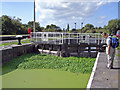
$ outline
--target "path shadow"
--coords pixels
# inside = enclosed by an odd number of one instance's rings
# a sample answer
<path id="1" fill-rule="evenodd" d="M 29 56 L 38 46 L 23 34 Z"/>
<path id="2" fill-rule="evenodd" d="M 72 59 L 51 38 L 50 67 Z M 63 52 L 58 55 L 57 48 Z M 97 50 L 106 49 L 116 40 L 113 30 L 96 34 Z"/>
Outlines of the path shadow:
<path id="1" fill-rule="evenodd" d="M 114 69 L 120 69 L 120 67 L 114 67 L 116 68 L 111 68 Z"/>

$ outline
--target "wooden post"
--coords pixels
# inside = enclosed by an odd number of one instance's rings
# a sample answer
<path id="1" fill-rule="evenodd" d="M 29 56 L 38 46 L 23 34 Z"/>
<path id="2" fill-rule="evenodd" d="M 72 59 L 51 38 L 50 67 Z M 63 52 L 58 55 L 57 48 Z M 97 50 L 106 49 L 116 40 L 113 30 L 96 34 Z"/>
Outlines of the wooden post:
<path id="1" fill-rule="evenodd" d="M 42 55 L 43 53 L 44 47 L 44 43 L 42 46 Z"/>
<path id="2" fill-rule="evenodd" d="M 49 53 L 47 54 L 51 54 L 52 49 L 49 43 Z"/>
<path id="3" fill-rule="evenodd" d="M 61 56 L 65 57 L 69 57 L 70 55 L 70 53 L 68 51 L 68 38 L 67 40 L 66 38 L 64 43 L 61 47 Z"/>
<path id="4" fill-rule="evenodd" d="M 59 45 L 59 48 L 57 50 L 57 56 L 60 56 L 61 58 L 61 45 Z"/>
<path id="5" fill-rule="evenodd" d="M 88 45 L 88 52 L 90 58 L 91 56 L 91 47 L 92 46 Z"/>
<path id="6" fill-rule="evenodd" d="M 81 47 L 79 44 L 78 47 L 77 51 L 78 57 L 80 57 Z"/>

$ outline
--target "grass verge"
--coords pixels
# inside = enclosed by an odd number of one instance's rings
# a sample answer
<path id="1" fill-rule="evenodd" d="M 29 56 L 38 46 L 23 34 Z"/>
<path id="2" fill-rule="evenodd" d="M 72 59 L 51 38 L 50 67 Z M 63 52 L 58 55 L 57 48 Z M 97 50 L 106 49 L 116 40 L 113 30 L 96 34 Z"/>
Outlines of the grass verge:
<path id="1" fill-rule="evenodd" d="M 12 42 L 4 43 L 0 44 L 0 46 L 4 46 L 2 45 L 6 46 L 14 44 L 18 44 L 18 41 L 14 42 Z M 21 44 L 30 43 L 30 40 L 28 39 L 24 39 L 26 40 L 21 40 Z"/>

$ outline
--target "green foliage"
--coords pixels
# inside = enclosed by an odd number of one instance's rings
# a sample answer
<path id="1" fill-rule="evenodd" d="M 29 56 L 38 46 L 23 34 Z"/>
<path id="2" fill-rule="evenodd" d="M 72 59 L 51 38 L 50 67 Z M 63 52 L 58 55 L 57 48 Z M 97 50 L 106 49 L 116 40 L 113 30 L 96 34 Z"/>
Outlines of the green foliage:
<path id="1" fill-rule="evenodd" d="M 67 24 L 67 30 L 69 33 L 69 24 Z"/>
<path id="2" fill-rule="evenodd" d="M 23 62 L 20 64 L 18 66 L 19 69 L 38 69 L 42 68 L 51 69 L 58 69 L 71 72 L 78 73 L 91 73 L 92 69 L 94 64 L 95 58 L 86 58 L 70 57 L 65 58 L 63 57 L 59 57 L 48 55 L 44 55 L 38 54 L 40 55 L 36 55 L 28 58 L 24 58 L 24 62 Z"/>
<path id="3" fill-rule="evenodd" d="M 94 26 L 91 24 L 86 24 L 85 27 L 82 28 L 82 33 L 89 33 L 96 32 L 91 30 L 94 30 Z M 80 32 L 81 32 L 81 31 L 80 30 Z"/>
<path id="4" fill-rule="evenodd" d="M 49 25 L 47 25 L 45 29 L 42 31 L 47 32 L 61 32 L 62 31 L 60 27 L 53 24 Z"/>
<path id="5" fill-rule="evenodd" d="M 35 22 L 35 30 L 36 32 L 40 32 L 41 30 L 39 22 Z M 28 28 L 31 28 L 32 33 L 33 31 L 33 25 L 34 21 L 29 21 L 28 24 Z"/>
<path id="6" fill-rule="evenodd" d="M 86 23 L 85 28 L 89 30 L 89 29 L 93 29 L 95 27 L 91 24 L 87 24 Z"/>
<path id="7" fill-rule="evenodd" d="M 27 31 L 25 27 L 24 28 L 24 24 L 23 26 L 21 22 L 20 23 L 21 19 L 19 18 L 16 19 L 15 17 L 12 18 L 6 15 L 4 15 L 1 17 L 2 25 L 2 34 L 7 35 L 12 35 L 19 34 L 23 34 L 27 33 Z"/>
<path id="8" fill-rule="evenodd" d="M 19 18 L 14 17 L 12 18 L 6 15 L 2 15 L 4 16 L 0 17 L 0 33 L 2 30 L 2 34 L 5 35 L 10 35 L 23 34 L 27 34 L 28 32 L 28 28 L 31 28 L 33 32 L 33 21 L 29 21 L 27 24 L 23 24 L 21 23 L 21 19 Z M 86 24 L 85 27 L 82 28 L 82 33 L 96 33 L 105 32 L 111 34 L 113 31 L 113 34 L 116 34 L 117 30 L 120 29 L 120 19 L 114 19 L 109 21 L 107 27 L 105 24 L 103 28 L 99 26 L 100 27 L 94 27 L 94 25 L 90 24 Z M 81 29 L 76 30 L 76 23 L 74 23 L 75 25 L 75 29 L 69 30 L 69 26 L 70 28 L 69 24 L 67 24 L 67 28 L 62 30 L 61 29 L 59 26 L 53 24 L 49 25 L 48 25 L 44 28 L 45 27 L 40 27 L 40 23 L 39 22 L 35 22 L 35 28 L 36 32 L 41 32 L 39 31 L 48 32 L 63 32 L 61 31 L 66 32 L 66 31 L 71 32 L 77 32 L 81 33 Z M 1 25 L 2 23 L 2 27 Z"/>
<path id="9" fill-rule="evenodd" d="M 5 68 L 5 67 L 9 67 L 9 69 L 18 69 L 16 68 L 21 69 L 43 69 L 41 68 L 50 69 L 57 69 L 65 71 L 67 71 L 75 73 L 91 73 L 92 69 L 94 64 L 95 58 L 87 58 L 71 57 L 66 57 L 68 58 L 63 57 L 59 57 L 50 55 L 34 54 L 29 54 L 21 56 L 17 58 L 16 58 L 13 60 L 2 66 Z M 8 71 L 4 70 L 3 69 L 4 73 Z"/>
<path id="10" fill-rule="evenodd" d="M 117 49 L 120 49 L 120 39 L 119 41 L 119 47 L 118 45 Z"/>
<path id="11" fill-rule="evenodd" d="M 71 31 L 72 33 L 77 32 L 77 30 L 73 28 Z"/>
<path id="12" fill-rule="evenodd" d="M 109 33 L 110 35 L 113 31 L 113 34 L 116 34 L 117 30 L 120 29 L 120 19 L 113 19 L 115 20 L 110 20 L 107 27 L 109 29 Z"/>
<path id="13" fill-rule="evenodd" d="M 2 21 L 2 34 L 5 35 L 10 35 L 23 34 L 27 34 L 28 32 L 28 28 L 31 28 L 33 32 L 33 21 L 29 21 L 28 24 L 23 24 L 21 23 L 21 19 L 19 18 L 14 17 L 12 18 L 6 15 L 2 15 L 4 16 L 0 17 L 0 21 Z M 39 22 L 35 22 L 35 26 L 36 32 L 41 31 L 40 25 Z"/>
<path id="14" fill-rule="evenodd" d="M 120 55 L 116 55 L 119 57 L 120 59 Z"/>

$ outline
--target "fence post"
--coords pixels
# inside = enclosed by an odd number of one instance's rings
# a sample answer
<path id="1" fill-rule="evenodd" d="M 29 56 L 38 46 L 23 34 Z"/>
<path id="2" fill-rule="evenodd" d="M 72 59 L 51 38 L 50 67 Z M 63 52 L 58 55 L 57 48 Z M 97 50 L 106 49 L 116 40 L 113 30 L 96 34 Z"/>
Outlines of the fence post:
<path id="1" fill-rule="evenodd" d="M 96 32 L 95 34 L 95 45 L 96 43 Z"/>
<path id="2" fill-rule="evenodd" d="M 87 37 L 88 41 L 88 46 L 90 44 L 89 40 L 90 42 L 90 35 L 87 36 L 88 38 Z"/>
<path id="3" fill-rule="evenodd" d="M 79 58 L 80 56 L 81 50 L 81 46 L 79 44 L 78 47 L 77 54 Z"/>
<path id="4" fill-rule="evenodd" d="M 88 52 L 90 58 L 91 56 L 91 47 L 92 46 L 88 45 Z"/>
<path id="5" fill-rule="evenodd" d="M 65 41 L 63 45 L 62 43 L 61 52 L 61 56 L 65 57 L 69 57 L 70 55 L 69 51 L 68 50 L 68 39 L 65 39 Z"/>
<path id="6" fill-rule="evenodd" d="M 98 35 L 98 45 L 100 45 L 100 35 Z"/>
<path id="7" fill-rule="evenodd" d="M 63 36 L 63 32 L 62 35 L 62 45 L 64 42 L 63 41 L 64 37 Z"/>
<path id="8" fill-rule="evenodd" d="M 70 32 L 69 34 L 69 40 L 68 44 L 70 44 L 70 39 L 71 41 L 70 36 Z"/>
<path id="9" fill-rule="evenodd" d="M 44 47 L 44 43 L 42 46 L 42 55 L 43 53 Z"/>

